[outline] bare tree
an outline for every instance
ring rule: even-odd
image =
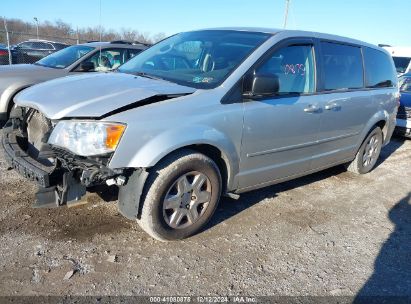
[[[76,44],[78,39],[80,43],[90,41],[100,41],[100,30],[102,41],[125,40],[135,42],[135,41],[143,43],[154,43],[166,37],[165,33],[157,33],[152,35],[148,32],[139,32],[138,30],[130,28],[123,28],[118,31],[111,29],[108,30],[103,27],[95,26],[74,29],[72,25],[60,19],[58,19],[52,22],[47,20],[39,22],[39,39],[53,40],[70,44]],[[18,19],[12,18],[6,20],[8,24],[8,29],[11,34],[11,43],[15,44],[25,40],[36,38],[36,27],[34,23],[25,21]],[[5,42],[5,30],[0,28],[0,43]]]

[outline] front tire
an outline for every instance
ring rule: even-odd
[[[352,162],[348,164],[347,169],[349,171],[358,174],[364,174],[370,172],[374,167],[377,161],[381,151],[383,138],[383,134],[380,127],[375,127],[368,135],[364,141],[359,149],[355,158]]]
[[[200,153],[186,149],[173,154],[163,160],[152,169],[145,185],[141,201],[142,205],[141,216],[137,221],[142,228],[155,239],[162,241],[176,240],[186,238],[196,233],[209,221],[217,207],[221,192],[221,176],[218,167],[212,159]]]

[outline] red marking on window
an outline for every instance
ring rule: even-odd
[[[303,64],[286,64],[284,67],[284,74],[287,75],[292,74],[301,76],[305,76],[305,70],[306,72],[305,65]]]

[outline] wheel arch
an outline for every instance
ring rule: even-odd
[[[390,116],[387,111],[380,111],[371,117],[371,118],[365,126],[359,138],[360,139],[358,143],[357,144],[357,151],[361,145],[368,135],[376,126],[380,127],[383,133],[383,138],[385,143],[390,137],[392,135],[390,134],[392,127],[391,125],[390,127]]]
[[[8,116],[11,109],[11,108],[14,103],[14,99],[18,93],[31,86],[33,85],[31,84],[19,84],[17,85],[8,87],[3,93],[1,96],[0,102],[1,108],[0,107],[0,112],[2,111],[7,113]]]
[[[219,169],[221,175],[222,181],[222,193],[225,193],[227,189],[230,174],[229,171],[231,166],[229,161],[225,153],[215,146],[210,144],[194,144],[190,145],[184,146],[173,151],[168,154],[161,159],[163,159],[167,157],[172,154],[185,149],[189,149],[203,154],[213,160],[216,164]]]

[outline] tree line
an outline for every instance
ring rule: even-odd
[[[60,19],[52,22],[48,21],[39,22],[38,27],[38,34],[39,39],[50,40],[71,44],[82,43],[89,41],[99,41],[101,36],[101,41],[127,40],[128,41],[146,43],[152,44],[166,37],[165,33],[160,33],[152,34],[148,32],[141,32],[135,29],[129,28],[121,28],[120,30],[106,29],[98,26],[92,27],[76,28]],[[10,44],[15,44],[25,40],[37,38],[37,29],[35,21],[31,22],[24,21],[20,19],[10,18],[6,18],[7,28],[9,35]],[[6,33],[3,20],[1,20],[0,31],[0,43],[6,43]]]

